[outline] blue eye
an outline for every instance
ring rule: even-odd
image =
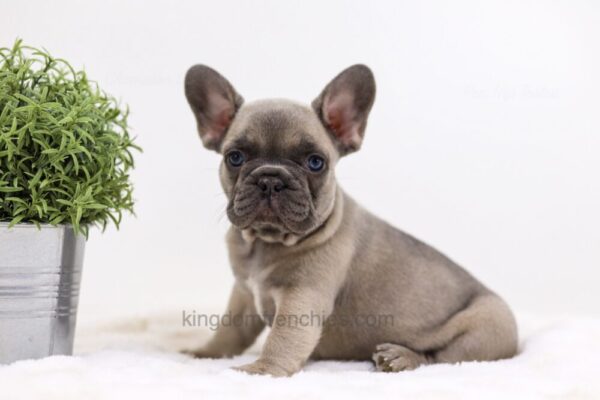
[[[227,155],[227,161],[230,165],[234,167],[238,167],[242,165],[244,163],[245,159],[244,155],[239,151],[235,150],[230,152]]]
[[[322,170],[325,165],[325,162],[323,158],[317,155],[312,155],[308,158],[307,162],[309,169],[314,172],[318,172],[318,171]]]

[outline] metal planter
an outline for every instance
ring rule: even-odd
[[[72,354],[76,317],[85,243],[85,237],[75,234],[72,227],[42,225],[40,230],[35,225],[23,224],[8,228],[8,224],[0,223],[0,363],[10,363],[17,360],[41,358],[53,355],[68,355]]]

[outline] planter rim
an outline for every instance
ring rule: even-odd
[[[56,225],[48,224],[44,224],[40,223],[39,226],[40,229],[55,229],[72,228],[72,224],[60,224]],[[32,228],[39,229],[34,223],[26,223],[22,222],[14,225],[9,229],[23,229]],[[0,222],[0,228],[8,228],[9,222]]]

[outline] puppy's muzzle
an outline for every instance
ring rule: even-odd
[[[286,190],[293,186],[293,177],[284,167],[275,165],[265,165],[255,169],[249,176],[253,179],[260,192],[266,197],[270,197]]]
[[[293,165],[263,164],[251,170],[241,181],[238,185],[228,207],[228,215],[233,224],[243,229],[253,228],[258,234],[266,235],[267,230],[275,231],[280,236],[289,233],[302,234],[313,227],[314,221],[312,217],[314,210],[307,181],[293,168],[299,168]]]
[[[283,191],[287,186],[279,177],[275,176],[271,176],[267,175],[268,176],[262,176],[258,179],[256,184],[262,192],[263,195],[267,197],[271,197],[271,195],[278,193]]]

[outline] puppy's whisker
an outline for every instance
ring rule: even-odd
[[[219,223],[223,221],[223,220],[226,215],[226,210],[224,210],[220,212],[217,219],[217,223],[218,221]]]

